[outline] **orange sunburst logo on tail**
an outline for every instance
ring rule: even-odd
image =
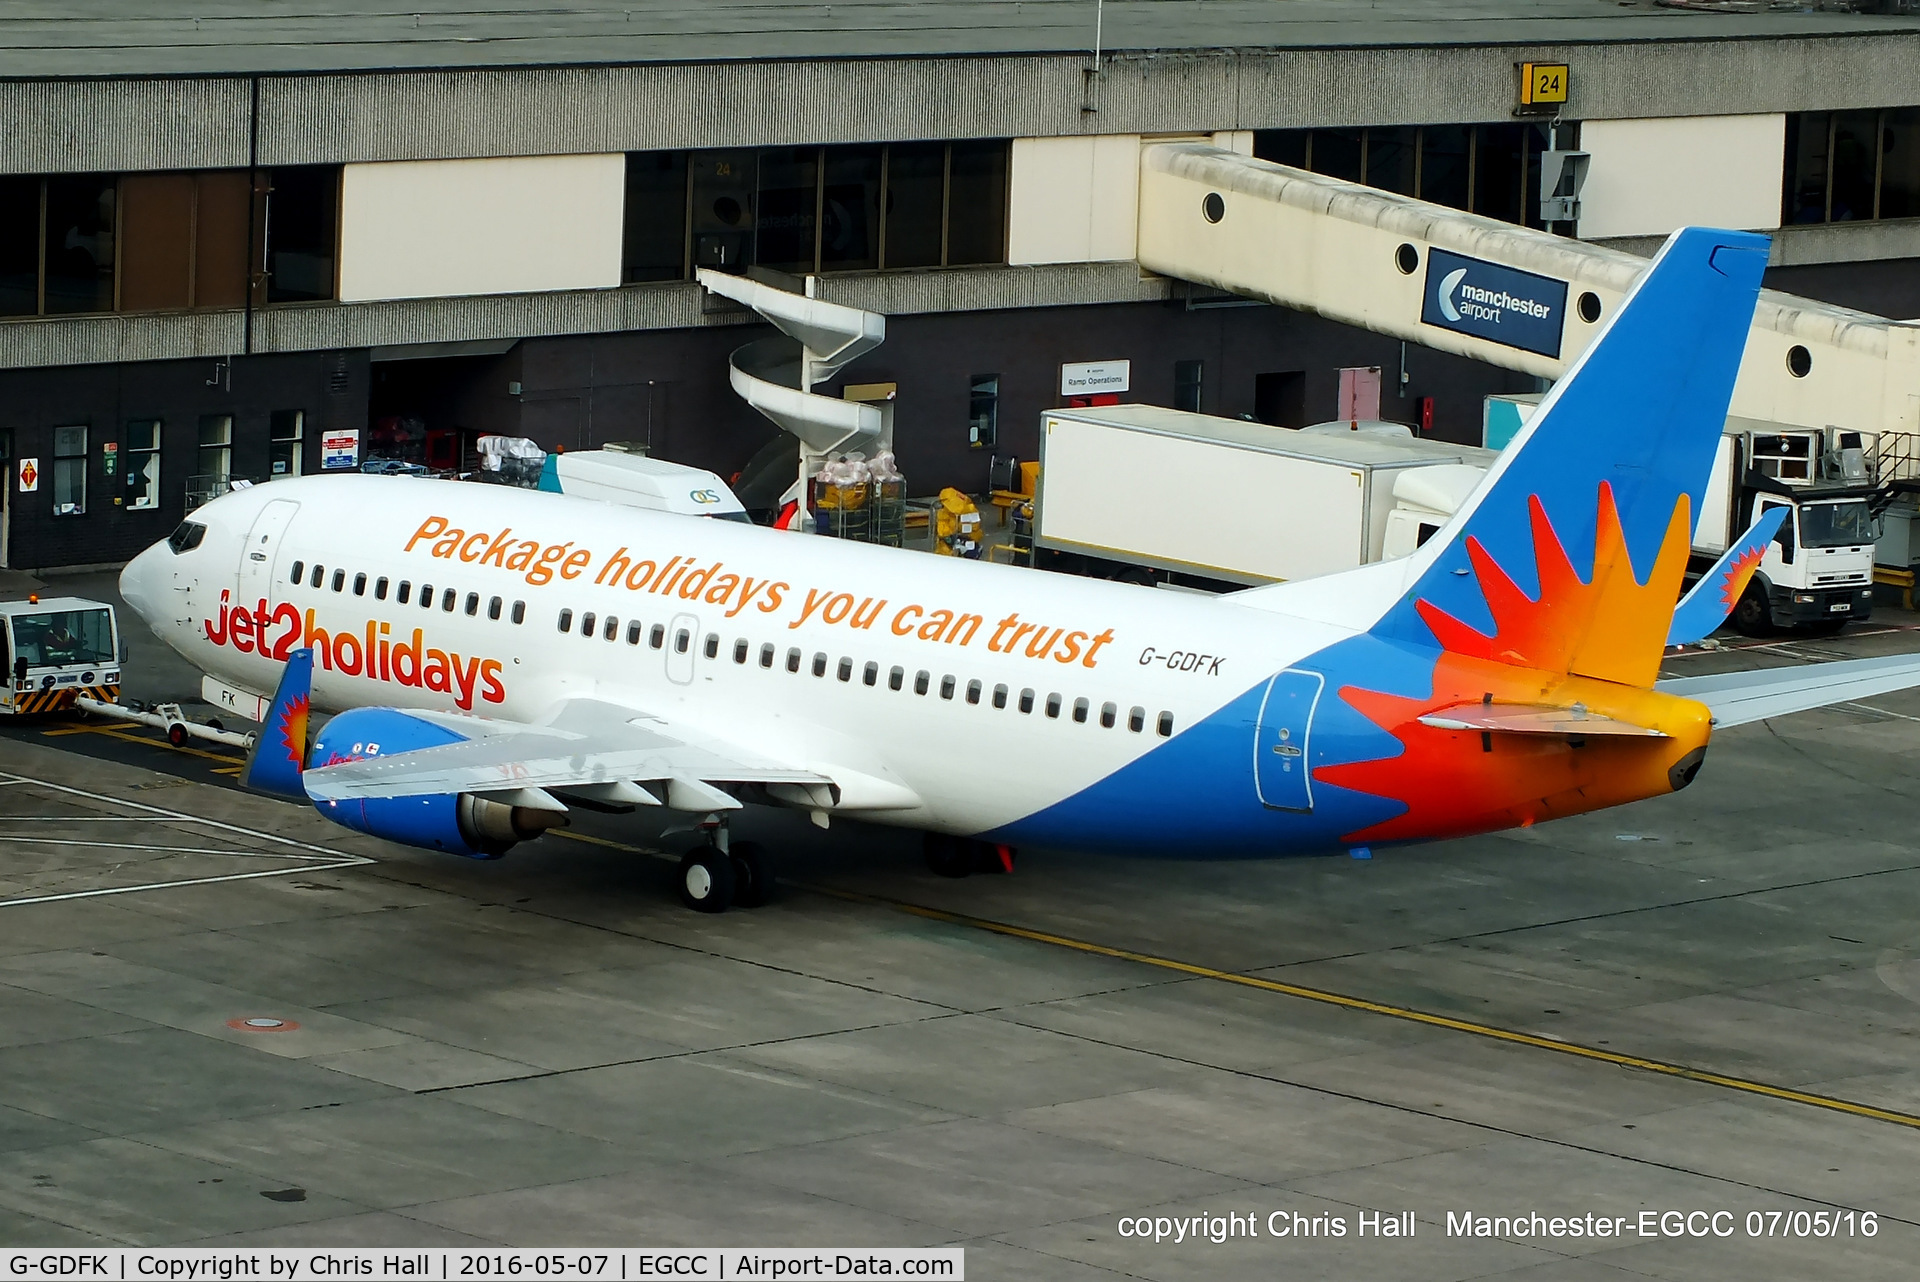
[[[1402,745],[1397,756],[1318,768],[1315,779],[1402,802],[1405,813],[1351,835],[1348,840],[1390,840],[1447,836],[1517,825],[1592,808],[1616,786],[1641,787],[1644,771],[1634,766],[1630,779],[1594,788],[1595,768],[1663,757],[1674,741],[1656,738],[1593,744],[1574,753],[1565,738],[1545,735],[1483,735],[1425,726],[1417,718],[1436,709],[1467,703],[1519,703],[1563,707],[1576,704],[1643,725],[1652,725],[1670,700],[1651,691],[1689,552],[1688,500],[1677,501],[1655,562],[1644,584],[1636,578],[1610,485],[1601,483],[1598,499],[1593,565],[1587,578],[1578,574],[1536,495],[1528,498],[1538,593],[1529,597],[1475,537],[1465,547],[1495,628],[1486,634],[1423,598],[1414,604],[1441,647],[1427,697],[1393,695],[1348,684],[1339,696]]]
[[[1721,601],[1726,611],[1731,613],[1743,595],[1752,577],[1764,559],[1766,544],[1742,552],[1725,570],[1721,586]]]
[[[302,694],[288,701],[278,720],[276,731],[279,743],[290,763],[297,771],[305,768],[307,754],[310,699],[308,695]]]

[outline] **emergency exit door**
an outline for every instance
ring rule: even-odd
[[[1286,670],[1272,678],[1263,701],[1256,729],[1255,756],[1255,785],[1260,802],[1268,808],[1303,812],[1312,810],[1309,747],[1312,718],[1324,685],[1324,676],[1313,671]]]

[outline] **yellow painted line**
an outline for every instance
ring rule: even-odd
[[[549,834],[570,840],[631,853],[652,856],[665,853],[656,849],[641,847],[560,828],[553,828],[546,830]]]
[[[213,769],[211,773],[218,775],[229,776],[238,776],[244,768],[243,766],[230,766]]]
[[[44,737],[56,737],[81,734],[107,734],[114,733],[118,727],[103,725],[92,725],[60,728],[40,731]]]
[[[1646,1058],[1314,988],[1232,972],[919,905],[847,891],[808,886],[819,893],[847,900],[885,906],[919,917],[1105,957],[1141,964],[1188,976],[1222,982],[1580,1058],[1919,1129],[1919,1115]]]

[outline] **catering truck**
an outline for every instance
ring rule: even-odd
[[[1433,534],[1483,479],[1494,451],[1417,438],[1403,425],[1376,422],[1332,423],[1296,430],[1152,406],[1127,405],[1047,411],[1043,416],[1040,475],[1033,519],[1036,565],[1104,577],[1217,589],[1312,577],[1410,552]]]
[[[0,716],[8,717],[67,710],[79,696],[110,704],[118,699],[122,651],[113,607],[101,602],[73,597],[37,597],[0,603],[0,655],[4,660],[5,681],[0,693]]]
[[[1721,439],[1692,539],[1692,572],[1704,573],[1731,543],[1772,507],[1789,510],[1730,618],[1736,629],[1755,636],[1788,626],[1828,631],[1870,617],[1873,602],[1874,514],[1884,497],[1871,470],[1872,435],[1835,428],[1801,428],[1731,416]]]

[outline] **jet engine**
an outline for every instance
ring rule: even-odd
[[[343,826],[397,843],[484,860],[498,859],[514,845],[567,822],[565,812],[513,804],[469,793],[443,793],[394,797],[314,801],[318,813]],[[391,708],[355,708],[330,719],[313,743],[311,765],[322,767],[464,742],[467,737],[434,722]]]

